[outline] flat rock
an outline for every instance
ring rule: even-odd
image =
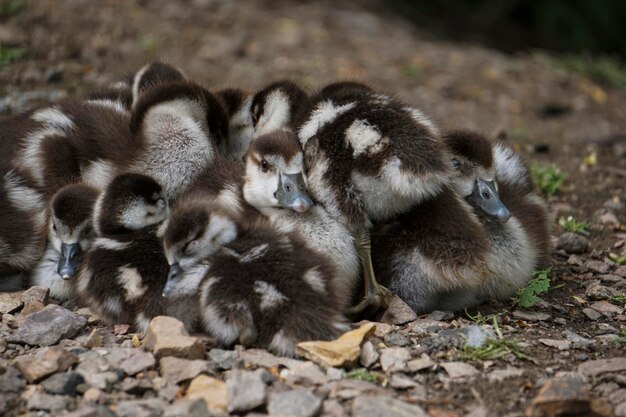
[[[468,377],[472,377],[478,375],[479,371],[473,366],[464,362],[444,362],[439,365],[446,371],[450,378],[454,379]]]
[[[276,416],[311,417],[316,416],[320,411],[322,404],[322,399],[317,396],[309,389],[296,389],[294,390],[274,393],[270,395],[267,409],[269,415]]]
[[[289,358],[276,356],[262,349],[248,349],[239,353],[239,356],[245,365],[250,365],[260,367],[270,368],[280,366],[290,368],[303,363],[302,361]]]
[[[509,367],[505,369],[498,369],[494,370],[489,373],[488,378],[489,382],[494,383],[502,382],[507,379],[516,378],[520,377],[524,375],[524,370],[517,368]]]
[[[0,315],[5,314],[12,313],[16,311],[23,306],[23,302],[21,299],[22,292],[0,292]]]
[[[450,311],[441,311],[435,310],[430,313],[429,315],[425,318],[429,320],[440,321],[448,321],[453,319],[454,317],[454,313]]]
[[[379,355],[373,344],[369,341],[365,343],[362,346],[359,360],[360,364],[366,368],[368,368],[378,361]]]
[[[323,366],[340,367],[351,367],[355,365],[360,356],[361,347],[374,332],[375,328],[375,324],[371,323],[367,323],[354,330],[347,332],[334,341],[318,341],[302,342],[297,345],[295,353]]]
[[[591,308],[585,308],[581,311],[591,320],[596,321],[602,317],[602,314],[595,310]]]
[[[529,311],[523,310],[517,310],[512,313],[515,318],[527,321],[545,321],[551,318],[551,315],[546,313]]]
[[[20,391],[26,385],[26,381],[21,377],[21,373],[17,369],[12,366],[0,366],[0,392],[9,393],[16,393]]]
[[[596,283],[588,286],[585,291],[585,295],[591,300],[595,301],[600,300],[606,300],[610,298],[614,295],[614,291],[606,286]]]
[[[290,384],[301,384],[305,382],[308,384],[315,384],[319,385],[327,383],[329,378],[328,379],[327,373],[322,372],[319,367],[312,362],[304,362],[291,368],[282,370],[280,373],[281,378]],[[341,372],[336,368],[328,367],[328,371],[335,370]]]
[[[167,356],[172,356],[190,359],[204,359],[204,346],[198,338],[190,336],[186,330],[183,323],[174,318],[166,316],[157,316],[151,320],[149,327],[143,342],[145,349],[152,351],[157,359]]]
[[[222,381],[205,375],[199,375],[191,381],[188,390],[187,388],[186,398],[190,400],[202,399],[204,402],[211,413],[222,414],[226,412],[228,404],[228,392],[226,384]]]
[[[399,331],[393,331],[386,334],[383,339],[384,343],[388,346],[399,346],[401,347],[410,345],[411,341],[409,337],[404,333]]]
[[[20,371],[24,377],[31,383],[35,383],[56,372],[64,372],[78,362],[78,356],[59,347],[42,348],[33,355],[26,355],[18,357],[14,360],[14,364]]]
[[[115,413],[117,417],[156,417],[161,416],[166,405],[162,399],[158,398],[150,398],[148,399],[142,399],[121,401],[116,404]]]
[[[85,383],[85,379],[81,374],[74,372],[68,372],[64,373],[59,373],[51,375],[50,377],[44,380],[41,384],[45,391],[51,394],[67,395],[72,396],[76,396],[78,393],[77,389],[78,385]]]
[[[603,415],[595,412],[596,406],[593,401],[590,400],[587,386],[584,383],[582,378],[570,376],[572,377],[553,378],[545,383],[526,411],[527,417],[538,417],[579,416],[598,417]]]
[[[602,359],[586,361],[578,366],[578,372],[586,376],[598,376],[607,373],[622,372],[626,372],[626,357],[615,357],[617,358]]]
[[[163,413],[163,417],[212,417],[205,402],[200,399],[182,399],[166,407]]]
[[[380,320],[383,323],[394,325],[401,325],[415,320],[418,318],[416,313],[399,297],[394,295],[389,304],[389,306],[382,316]]]
[[[425,353],[420,356],[420,358],[411,360],[407,362],[408,369],[412,372],[418,372],[427,369],[431,368],[437,364]]]
[[[567,340],[548,339],[544,338],[539,338],[539,342],[547,346],[556,348],[560,350],[569,350],[571,347],[571,342]]]
[[[44,287],[36,286],[32,286],[23,292],[21,296],[21,301],[25,303],[34,302],[38,302],[45,305],[49,302],[49,289]]]
[[[57,305],[48,305],[43,309],[25,317],[21,325],[10,339],[15,342],[38,346],[49,346],[57,343],[62,339],[71,338],[77,334],[86,325],[87,321],[85,318]]]
[[[405,371],[407,368],[407,363],[411,358],[411,354],[407,348],[395,347],[387,348],[381,350],[380,357],[380,361],[382,369],[386,372],[399,371]]]
[[[211,349],[208,355],[210,360],[215,363],[218,369],[223,370],[230,370],[237,360],[238,360],[239,356],[237,352],[232,350],[215,349]]]
[[[609,301],[604,300],[602,301],[598,301],[592,304],[590,307],[595,310],[605,315],[621,314],[623,312],[623,308],[609,302]]]
[[[570,341],[573,348],[577,349],[581,348],[585,348],[593,344],[592,340],[585,338],[570,330],[565,330],[563,333],[566,338],[566,340]]]
[[[393,388],[397,389],[404,390],[417,387],[419,384],[409,376],[405,374],[401,373],[395,373],[390,376],[389,381],[389,385]]]
[[[407,403],[397,399],[381,396],[360,396],[354,400],[352,408],[352,415],[362,417],[428,417],[424,410],[417,405]]]
[[[110,348],[101,351],[107,351],[107,356],[106,360],[113,369],[120,369],[127,375],[132,376],[155,366],[156,360],[152,354],[136,348]]]
[[[419,336],[425,336],[430,334],[435,333],[441,330],[450,328],[452,324],[444,322],[426,319],[418,319],[411,323],[410,327],[410,331],[415,334]]]
[[[233,370],[226,381],[228,404],[228,411],[237,413],[251,410],[264,404],[267,396],[265,384],[259,372],[254,372],[238,370]]]
[[[207,362],[203,360],[190,360],[173,357],[164,357],[159,360],[161,375],[169,382],[175,384],[194,378],[202,373],[208,373],[210,368]]]
[[[585,265],[586,269],[594,273],[599,274],[606,274],[608,273],[610,269],[608,264],[602,261],[594,260],[589,260]]]
[[[54,395],[47,394],[42,392],[35,392],[28,397],[27,408],[30,410],[61,411],[66,409],[70,400],[69,397]]]

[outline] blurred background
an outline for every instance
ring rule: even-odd
[[[254,90],[277,78],[291,78],[312,89],[336,79],[359,79],[402,97],[431,115],[444,129],[475,128],[492,137],[505,137],[532,161],[544,166],[547,175],[564,179],[551,197],[557,208],[589,217],[610,209],[623,217],[626,176],[625,148],[626,128],[626,29],[626,2],[618,0],[442,0],[428,1],[392,0],[327,1],[127,0],[0,0],[0,116],[23,111],[35,102],[90,91],[131,72],[150,60],[161,59],[181,67],[194,79],[210,88],[237,86]]]

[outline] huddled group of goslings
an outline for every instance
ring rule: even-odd
[[[28,284],[49,287],[52,297],[85,306],[109,323],[127,323],[144,332],[155,315],[178,317],[190,330],[205,332],[223,344],[257,345],[289,356],[300,341],[333,339],[347,328],[348,319],[371,314],[385,308],[394,293],[418,313],[434,310],[458,310],[491,299],[506,299],[549,263],[549,230],[551,222],[547,204],[535,190],[524,161],[509,147],[469,131],[442,132],[419,108],[358,82],[336,82],[313,93],[290,81],[275,82],[254,93],[232,88],[212,91],[192,81],[180,69],[157,61],[140,69],[134,76],[84,98],[68,98],[1,121],[0,279],[5,287],[22,276]]]

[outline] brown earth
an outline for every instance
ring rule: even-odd
[[[513,317],[511,304],[483,306],[477,310],[484,316],[500,313],[500,325],[505,339],[520,341],[531,362],[508,354],[496,360],[470,360],[481,375],[456,381],[438,370],[413,374],[412,378],[425,389],[425,395],[388,386],[384,390],[403,400],[421,405],[433,417],[471,415],[522,416],[545,381],[564,371],[574,371],[587,360],[626,357],[626,315],[623,301],[611,299],[622,313],[606,312],[593,321],[582,310],[604,297],[591,292],[592,283],[606,287],[616,295],[626,293],[626,271],[606,258],[609,252],[625,255],[626,224],[626,139],[626,103],[626,91],[605,87],[556,66],[541,53],[504,54],[478,45],[453,43],[431,39],[397,15],[388,14],[377,2],[316,2],[191,0],[187,1],[45,0],[26,2],[3,0],[0,4],[25,4],[16,13],[0,17],[0,46],[21,48],[22,54],[14,63],[0,63],[0,94],[8,97],[0,107],[6,114],[21,110],[18,97],[26,91],[85,93],[139,68],[145,62],[159,58],[182,67],[192,78],[212,88],[239,85],[253,90],[277,78],[292,78],[312,88],[337,79],[359,79],[393,93],[422,108],[446,130],[459,127],[477,129],[493,137],[505,135],[530,163],[555,164],[567,175],[563,188],[549,199],[558,216],[567,215],[590,222],[590,251],[578,259],[560,251],[553,255],[552,289],[533,310],[549,314],[549,318],[537,321]],[[626,395],[610,395],[626,388],[625,372],[608,372],[585,378],[593,397],[603,399],[617,415],[626,415]],[[449,346],[435,349],[405,326],[398,331],[411,335],[411,355],[427,352],[436,363],[455,359],[459,352]],[[540,339],[564,340],[564,330],[570,330],[592,342],[587,346],[546,346]],[[509,366],[525,370],[523,374],[495,382],[486,377],[492,370]],[[6,341],[0,356],[8,360],[29,351]],[[318,394],[326,397],[324,415],[341,415],[327,403],[336,398],[315,386]],[[457,328],[470,323],[465,314],[457,314],[454,319],[439,318]],[[17,407],[5,412],[12,416],[27,413],[24,400],[16,400]],[[349,412],[351,398],[338,397],[339,408]],[[585,164],[582,160],[595,152],[598,164]],[[589,259],[607,266],[607,272],[598,272]],[[610,223],[607,213],[615,215],[619,224]],[[564,231],[555,223],[555,239]],[[373,372],[391,377],[373,364]],[[11,317],[3,317],[3,323],[10,323]],[[394,344],[384,338],[377,342]]]

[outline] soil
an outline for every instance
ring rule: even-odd
[[[557,67],[540,52],[527,52],[509,55],[478,45],[435,40],[377,2],[319,2],[190,0],[177,2],[162,0],[41,0],[25,3],[25,7],[0,19],[0,45],[19,47],[22,53],[16,61],[0,65],[0,95],[16,97],[27,91],[64,92],[71,95],[89,92],[131,72],[150,60],[161,59],[183,68],[191,78],[211,88],[237,86],[254,90],[276,79],[289,77],[312,89],[338,79],[358,79],[395,94],[426,111],[444,129],[473,128],[493,137],[504,136],[530,163],[555,164],[567,176],[562,189],[548,198],[557,217],[570,215],[590,223],[590,252],[580,255],[581,266],[567,253],[554,251],[551,289],[532,311],[549,313],[549,320],[533,321],[514,318],[512,304],[485,305],[468,313],[499,314],[504,338],[520,341],[535,363],[507,355],[496,360],[469,361],[483,373],[510,365],[525,370],[524,375],[495,383],[483,377],[471,382],[452,382],[435,372],[423,374],[420,380],[427,388],[428,398],[415,398],[399,389],[394,395],[422,406],[432,416],[461,416],[472,411],[470,405],[480,405],[500,416],[522,416],[545,381],[563,371],[574,371],[584,361],[626,356],[626,314],[621,301],[622,314],[605,314],[598,320],[591,320],[581,311],[596,301],[584,293],[594,280],[622,295],[625,291],[623,271],[607,258],[608,252],[625,255],[626,224],[626,91],[603,86]],[[539,339],[564,340],[563,331],[570,330],[593,341],[589,347],[560,349],[540,343]],[[588,379],[593,397],[607,397],[602,388],[612,377]],[[607,278],[585,266],[588,259],[606,263],[614,278]],[[429,351],[431,357],[441,361],[456,358],[453,350]],[[451,322],[455,326],[469,325],[468,315],[460,312]],[[605,213],[613,213],[620,224],[607,223]],[[585,164],[583,159],[595,153],[598,164]],[[554,220],[554,240],[564,231]],[[3,110],[5,115],[22,109],[8,105]],[[624,378],[615,383],[624,388]]]

